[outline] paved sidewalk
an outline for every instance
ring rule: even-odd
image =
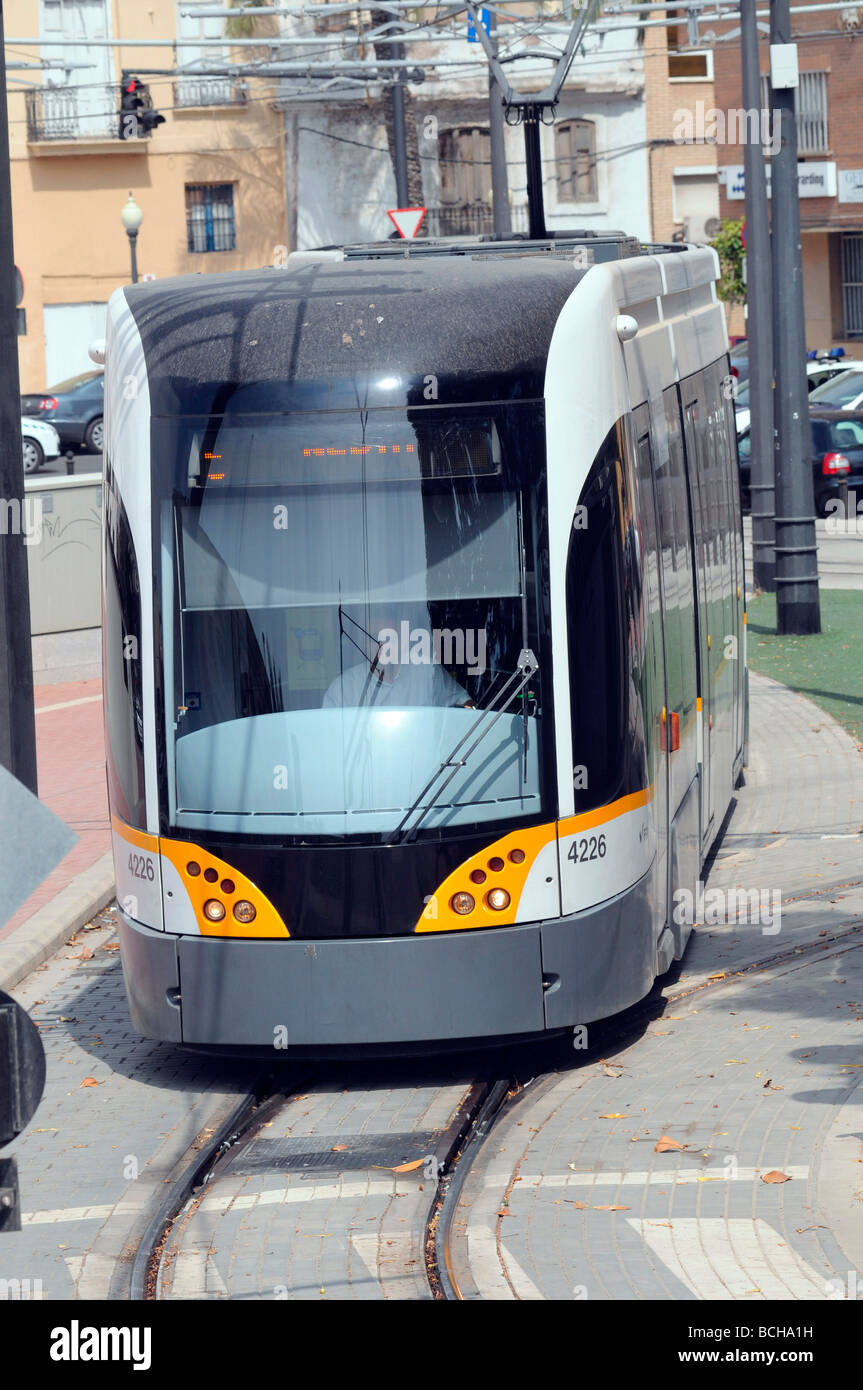
[[[863,1000],[863,761],[849,736],[809,702],[762,678],[753,678],[751,764],[707,887],[754,889],[781,892],[781,910],[767,926],[738,921],[696,929],[681,967],[666,979],[661,1017],[639,1026],[637,1035],[527,1092],[501,1117],[469,1177],[460,1206],[455,1270],[463,1297],[493,1299],[820,1299],[863,1296],[863,1057],[859,1045]],[[774,964],[746,970],[774,956]]]
[[[40,800],[80,836],[77,843],[60,864],[7,923],[0,927],[0,940],[8,937],[46,906],[79,875],[92,868],[111,850],[103,735],[101,680],[37,686],[35,692],[38,778]]]

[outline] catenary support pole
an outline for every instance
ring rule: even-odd
[[[792,44],[789,0],[771,0],[771,80],[773,120],[779,123],[771,164],[773,321],[774,325],[774,434],[777,627],[780,634],[803,634],[820,632],[820,617],[808,395],[805,362],[805,334],[795,108],[796,76],[796,46]]]
[[[764,146],[769,132],[762,125],[767,118],[762,112],[756,0],[741,0],[741,52],[743,109],[747,115],[744,148],[747,283],[747,323],[750,411],[751,502],[754,584],[757,589],[773,593],[775,586],[773,386],[773,331],[771,297],[771,258]]]
[[[407,207],[409,199],[406,125],[405,114],[405,87],[400,73],[397,80],[392,84],[391,93],[393,120],[394,166],[397,205],[401,208]],[[401,43],[391,43],[390,48],[392,60],[402,60],[404,53]]]
[[[0,763],[35,794],[37,782],[27,551],[24,532],[32,535],[29,512],[25,507],[20,410],[15,280],[14,271],[9,144],[5,66],[3,60],[3,6],[0,0]]]
[[[504,116],[501,91],[490,64],[489,69],[489,114],[491,169],[493,213],[493,228],[495,236],[500,239],[507,239],[511,234],[511,217],[506,159]],[[497,27],[497,15],[491,12],[489,34],[496,57],[498,50]]]

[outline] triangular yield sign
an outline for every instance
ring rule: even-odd
[[[418,208],[407,208],[392,210],[388,210],[388,215],[393,222],[402,238],[410,239],[415,237],[426,211],[425,207]]]

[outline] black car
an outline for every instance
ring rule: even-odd
[[[104,372],[100,369],[83,372],[40,393],[21,395],[21,411],[23,415],[34,416],[51,423],[60,434],[61,446],[65,449],[84,446],[95,452],[101,452],[103,443]]]
[[[846,482],[849,490],[863,492],[863,411],[818,410],[813,407],[810,411],[813,477],[816,515],[827,516],[827,503],[840,497],[840,485]],[[750,505],[751,447],[750,429],[746,428],[738,437],[739,468],[742,505],[746,510]]]

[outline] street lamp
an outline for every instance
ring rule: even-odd
[[[133,284],[138,282],[137,260],[136,253],[136,243],[138,232],[143,220],[143,214],[130,190],[128,201],[121,210],[121,219],[129,239],[131,256],[131,279]]]

